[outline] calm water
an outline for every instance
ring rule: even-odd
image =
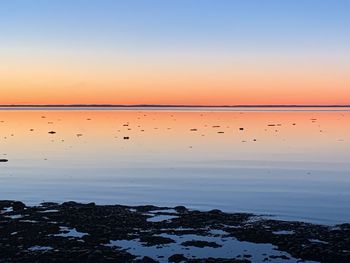
[[[215,208],[233,212],[240,211],[274,215],[279,218],[291,220],[295,219],[330,224],[350,221],[350,109],[247,109],[164,109],[160,110],[139,108],[132,110],[110,109],[0,109],[0,159],[8,159],[9,163],[0,163],[0,199],[19,199],[29,204],[35,204],[45,201],[58,201],[73,200],[85,202],[92,201],[102,204],[150,204],[171,206],[182,205],[203,210]]]

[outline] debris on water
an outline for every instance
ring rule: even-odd
[[[0,162],[8,162],[8,160],[6,159],[0,159]]]
[[[129,140],[130,137],[128,136],[124,136],[123,139],[125,140]]]
[[[47,133],[52,134],[56,134],[56,132],[54,131],[50,131]]]

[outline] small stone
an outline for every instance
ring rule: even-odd
[[[22,202],[15,201],[17,202],[13,202],[12,206],[14,211],[17,211],[22,210],[26,207],[25,206]]]
[[[174,209],[179,213],[184,213],[188,212],[188,209],[186,207],[182,206],[176,206]]]
[[[168,259],[169,262],[173,262],[178,263],[178,262],[187,261],[187,258],[182,254],[175,254],[171,256]]]

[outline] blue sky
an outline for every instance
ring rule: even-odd
[[[0,0],[0,88],[4,95],[0,102],[36,102],[35,96],[40,97],[40,101],[56,96],[63,101],[93,103],[97,93],[102,94],[98,102],[115,103],[162,103],[210,103],[211,94],[219,94],[213,103],[231,104],[240,103],[309,103],[313,104],[350,103],[350,1],[345,0],[111,0]],[[71,101],[64,96],[71,87],[77,88],[79,100]],[[134,95],[145,93],[158,95],[147,100]],[[126,92],[133,94],[134,98],[112,99]],[[190,96],[206,91],[203,99],[191,100]],[[264,99],[252,98],[249,94],[265,94]],[[82,91],[90,91],[89,97],[81,98]]]
[[[153,48],[180,47],[195,47],[199,46],[228,49],[246,47],[253,49],[273,48],[298,50],[320,48],[348,49],[350,36],[350,1],[342,0],[292,0],[176,0],[169,1],[153,0],[144,1],[140,0],[117,1],[107,0],[34,0],[1,0],[0,21],[1,41],[2,45],[22,44],[47,46],[65,45],[69,47],[84,44],[90,46],[116,48],[126,46]]]

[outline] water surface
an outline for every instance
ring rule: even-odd
[[[169,206],[184,205],[191,208],[205,210],[216,208],[231,212],[250,212],[273,215],[280,219],[301,220],[327,224],[350,222],[350,112],[348,108],[334,109],[311,108],[303,109],[192,109],[180,108],[147,109],[143,108],[131,109],[90,108],[62,109],[0,109],[0,159],[9,159],[8,163],[0,163],[0,199],[10,199],[21,200],[28,204],[37,204],[43,201],[59,201],[74,200],[84,202],[93,201],[100,204],[149,204]]]

